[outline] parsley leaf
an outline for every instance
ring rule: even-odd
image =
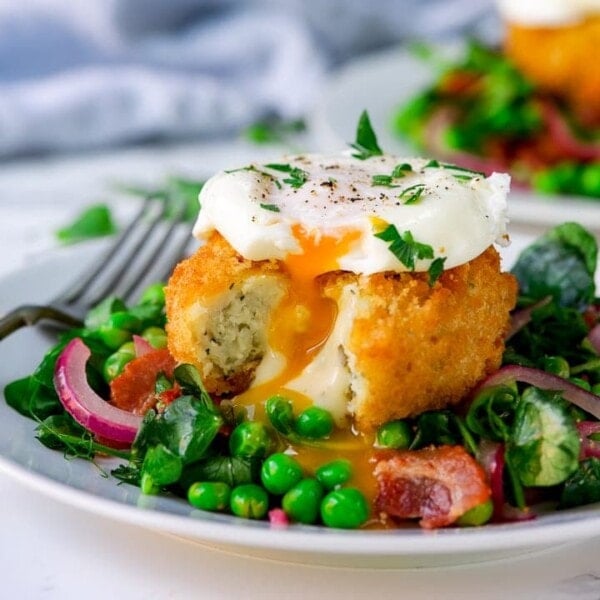
[[[412,172],[413,171],[412,166],[408,163],[402,163],[398,165],[396,165],[396,166],[392,172],[392,177],[395,178],[400,178],[405,176],[407,171],[408,172]]]
[[[265,167],[271,169],[290,174],[288,178],[283,179],[283,183],[287,183],[296,189],[301,187],[308,179],[308,173],[298,167],[294,167],[289,164],[270,163],[265,165]]]
[[[441,275],[444,269],[444,264],[446,260],[446,257],[436,257],[432,262],[429,267],[428,272],[428,281],[430,286],[434,285]]]
[[[117,229],[112,216],[110,208],[104,204],[97,204],[88,207],[70,224],[58,230],[56,234],[59,241],[66,244],[76,243],[85,240],[111,235],[115,233]]]
[[[390,243],[389,249],[399,261],[409,269],[414,271],[416,259],[433,259],[433,248],[429,245],[420,243],[415,241],[411,232],[406,230],[401,236],[395,226],[390,224],[386,229],[379,233],[375,234],[376,237]]]
[[[378,144],[376,135],[373,130],[367,111],[365,109],[360,116],[357,128],[355,142],[350,146],[358,152],[352,154],[353,157],[362,160],[375,156],[379,156],[384,154]]]
[[[278,179],[269,173],[256,168],[253,164],[248,166],[239,168],[225,171],[226,174],[237,173],[235,172],[246,171],[255,172],[263,176],[268,178],[275,184],[278,189],[282,189],[282,186]]]
[[[406,188],[399,194],[398,198],[405,199],[404,204],[409,205],[418,203],[425,189],[425,184],[416,184],[407,188]]]
[[[393,176],[383,174],[379,175],[372,175],[372,186],[381,186],[393,188],[399,187],[398,185],[393,183]]]
[[[265,204],[261,203],[260,206],[262,208],[269,211],[276,212],[280,212],[280,208],[276,205],[272,204]]]

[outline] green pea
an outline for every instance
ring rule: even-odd
[[[572,377],[568,379],[572,383],[582,388],[587,391],[591,391],[591,387],[590,383],[586,380],[581,378],[576,377]]]
[[[263,457],[267,455],[272,445],[272,440],[268,430],[262,423],[251,421],[247,421],[238,425],[231,434],[229,440],[229,446],[232,456],[241,457]]]
[[[111,314],[108,318],[98,329],[98,334],[100,338],[108,348],[115,350],[131,339],[133,333],[137,331],[140,325],[140,320],[126,311],[119,311]]]
[[[244,484],[236,487],[231,491],[230,500],[230,508],[232,513],[237,516],[250,519],[261,519],[267,514],[269,503],[268,495],[265,489],[255,484]]]
[[[231,488],[228,484],[221,482],[196,482],[189,487],[187,495],[188,500],[191,505],[199,509],[207,511],[222,511],[228,508],[230,503]]]
[[[394,420],[384,424],[378,429],[376,439],[377,446],[385,448],[400,449],[405,449],[409,447],[412,441],[413,436],[411,428],[405,420]]]
[[[319,509],[321,500],[323,496],[323,489],[320,483],[316,479],[308,478],[302,480],[289,490],[287,491],[282,500],[282,507],[285,513],[294,521],[305,524],[311,524],[316,523],[319,515]]]
[[[348,481],[352,475],[352,469],[351,462],[346,459],[337,459],[319,467],[315,473],[316,479],[328,490],[334,489],[342,485]]]
[[[165,287],[163,283],[156,283],[152,284],[145,289],[139,299],[139,304],[152,304],[165,305],[165,296],[164,287]]]
[[[457,524],[464,527],[467,526],[479,526],[484,524],[490,520],[492,516],[494,508],[492,500],[490,499],[478,505],[477,505],[466,512],[457,520]]]
[[[269,456],[264,462],[261,469],[261,479],[262,483],[267,490],[274,494],[284,494],[302,479],[302,466],[292,457],[283,453],[276,453]]]
[[[359,527],[365,523],[369,516],[369,506],[364,496],[358,489],[352,488],[342,488],[328,493],[323,500],[320,507],[321,517],[326,526],[334,528],[354,529]]]
[[[159,327],[152,326],[145,329],[144,330],[141,335],[146,341],[148,341],[153,348],[166,348],[167,344],[167,336],[165,330]]]
[[[273,427],[279,432],[285,435],[289,434],[293,429],[294,420],[293,407],[291,401],[284,397],[279,395],[276,395],[269,398],[265,404],[265,411]]]
[[[154,495],[158,494],[160,490],[159,486],[155,483],[153,479],[149,473],[142,473],[140,481],[140,487],[142,494],[149,495]]]
[[[561,377],[566,378],[570,377],[570,366],[567,360],[562,357],[558,356],[547,356],[543,358],[542,365],[543,370]]]
[[[103,375],[106,381],[109,383],[122,372],[127,364],[136,356],[134,346],[132,342],[127,342],[120,347],[117,351],[106,358],[103,367]]]
[[[594,197],[595,198],[600,197],[600,164],[596,163],[585,165],[581,178],[581,190],[583,194]]]
[[[313,406],[306,409],[298,415],[295,425],[296,432],[303,437],[313,439],[317,439],[324,438],[330,435],[334,426],[334,421],[332,415],[326,410],[320,407]]]

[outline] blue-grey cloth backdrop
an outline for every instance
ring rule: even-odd
[[[44,151],[72,151],[153,139],[177,139],[228,134],[263,116],[275,114],[287,119],[300,116],[310,109],[328,70],[361,53],[407,39],[422,37],[440,39],[469,32],[492,36],[496,23],[491,0],[47,0],[0,0],[0,158]]]

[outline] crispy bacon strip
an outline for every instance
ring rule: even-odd
[[[135,414],[142,415],[155,405],[158,399],[155,393],[155,384],[157,375],[162,372],[168,377],[172,377],[176,363],[167,349],[155,349],[135,358],[125,366],[123,372],[110,383],[111,395],[111,403],[117,407]]]
[[[378,494],[374,503],[378,510],[390,516],[403,519],[420,518],[419,526],[429,529],[450,525],[467,511],[489,499],[491,492],[483,469],[471,455],[461,446],[440,446],[414,451],[401,451],[383,454],[377,464],[374,472],[378,485]]]

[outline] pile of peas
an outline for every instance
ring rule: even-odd
[[[137,306],[130,310],[124,308],[111,313],[99,326],[96,331],[98,338],[110,349],[115,351],[105,359],[102,371],[105,379],[108,384],[122,372],[126,365],[137,356],[132,338],[134,334],[139,335],[149,343],[155,349],[165,348],[167,344],[167,338],[164,327],[154,324],[148,324],[149,320],[139,308],[152,307],[151,314],[161,315],[151,319],[162,325],[164,318],[162,311],[165,301],[163,284],[159,283],[149,286],[143,293]]]
[[[187,496],[191,505],[201,510],[229,512],[235,516],[252,519],[264,519],[271,508],[281,508],[292,522],[309,525],[321,523],[329,527],[351,529],[358,528],[366,522],[369,516],[369,505],[362,492],[353,487],[345,487],[353,474],[351,462],[341,458],[322,465],[311,475],[307,475],[298,461],[290,454],[283,452],[271,452],[274,442],[272,430],[262,423],[255,421],[244,421],[235,427],[229,438],[229,452],[233,457],[261,459],[260,483],[247,483],[233,487],[223,482],[203,481],[193,483],[188,489]],[[301,412],[293,421],[294,434],[311,440],[327,438],[332,431],[334,425],[331,413],[321,408],[313,406]],[[275,429],[281,432],[293,426],[288,419],[292,410],[291,403],[280,397],[273,397],[267,401],[267,412]]]

